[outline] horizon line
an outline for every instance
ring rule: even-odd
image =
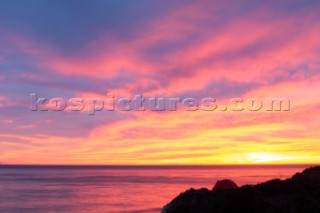
[[[177,166],[184,167],[209,167],[213,166],[217,167],[234,166],[240,166],[238,167],[245,166],[315,166],[320,165],[320,163],[313,163],[305,164],[307,163],[281,164],[230,164],[13,164],[7,163],[9,164],[1,163],[0,161],[0,166],[49,166],[47,167],[54,166],[70,166],[79,167],[84,166],[91,167],[89,166],[104,167],[179,167]]]

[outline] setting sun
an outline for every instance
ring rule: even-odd
[[[260,152],[262,153],[248,153],[246,156],[246,157],[248,160],[248,162],[257,163],[262,163],[282,161],[298,158],[296,157],[290,157],[277,154],[268,153],[264,153]]]

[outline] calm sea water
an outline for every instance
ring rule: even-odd
[[[307,167],[308,166],[298,166],[207,166],[203,167],[187,166],[162,166],[164,167],[150,166],[135,167],[127,166],[42,166],[0,166],[0,213],[18,213],[30,212],[34,213],[55,212],[66,212],[70,213],[75,212],[105,212],[109,213],[116,212],[140,213],[153,212],[160,212],[161,207],[170,201],[180,193],[192,187],[197,188],[207,187],[211,189],[217,180],[227,178],[234,180],[238,185],[253,184],[274,178],[287,178]]]

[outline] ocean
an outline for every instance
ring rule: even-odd
[[[212,188],[217,180],[226,178],[231,179],[236,182],[239,186],[246,184],[254,184],[271,179],[278,178],[284,179],[290,177],[296,172],[300,172],[309,166],[303,165],[259,166],[9,166],[2,165],[0,168],[0,213],[23,213],[28,212],[32,213],[61,212],[76,213],[80,212],[97,213],[143,213],[160,212],[162,207],[182,192],[190,188]]]

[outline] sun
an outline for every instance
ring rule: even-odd
[[[286,160],[289,158],[287,157],[282,155],[270,153],[258,152],[254,152],[256,153],[250,153],[246,154],[246,157],[248,161],[255,163],[259,163],[270,162]]]

